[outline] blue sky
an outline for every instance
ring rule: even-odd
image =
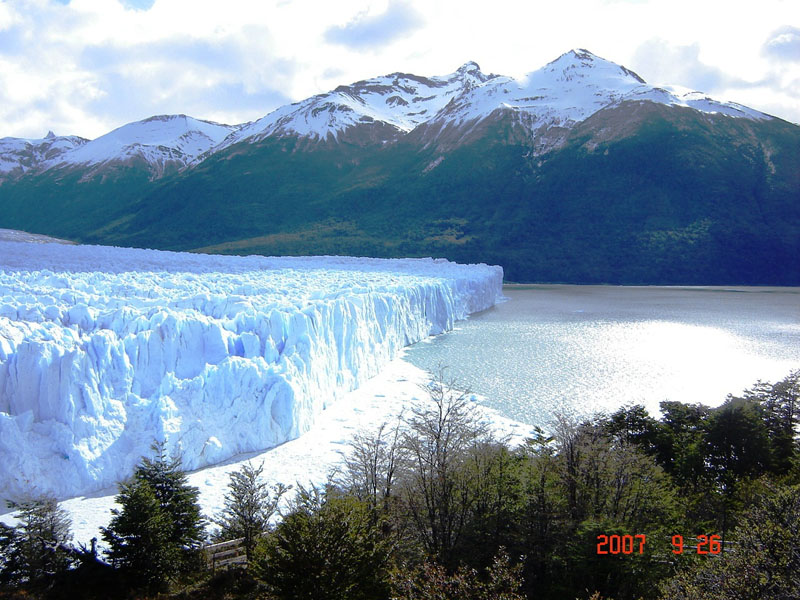
[[[0,136],[43,137],[48,130],[93,138],[123,124],[158,114],[183,113],[220,122],[239,123],[259,118],[279,106],[368,77],[398,71],[434,76],[451,72],[467,61],[476,60],[485,71],[521,77],[577,46],[632,69],[649,82],[680,85],[756,108],[800,124],[800,3],[796,0],[763,0],[759,2],[734,3],[711,0],[604,0],[472,2],[465,0],[340,0],[335,3],[305,0],[0,0]]]

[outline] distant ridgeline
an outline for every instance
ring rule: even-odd
[[[800,127],[739,105],[712,100],[703,94],[649,86],[634,72],[582,50],[573,50],[521,80],[481,72],[474,62],[449,75],[429,78],[397,73],[359,82],[281,108],[254,122],[238,126],[219,125],[180,115],[156,117],[124,126],[95,140],[50,135],[42,140],[0,139],[0,226],[92,243],[238,254],[300,255],[441,256],[455,260],[501,264],[508,280],[640,284],[800,284]]]

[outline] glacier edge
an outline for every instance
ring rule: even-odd
[[[241,453],[266,449],[295,438],[308,430],[325,406],[372,377],[407,345],[452,328],[456,320],[491,306],[501,297],[502,268],[483,265],[463,265],[432,259],[394,259],[224,257],[104,247],[40,245],[0,242],[0,465],[0,495],[11,499],[44,493],[61,498],[93,492],[125,478],[154,441],[166,441],[168,449],[180,453],[188,470],[218,463]]]

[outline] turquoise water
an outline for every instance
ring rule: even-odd
[[[540,285],[503,288],[507,301],[457,324],[457,330],[410,347],[407,360],[429,370],[442,363],[459,385],[485,397],[485,402],[508,416],[532,424],[547,426],[558,412],[579,417],[602,411],[612,411],[625,404],[642,403],[655,415],[660,401],[671,400],[719,405],[729,393],[737,394],[757,380],[774,381],[800,367],[800,288],[686,288]]]

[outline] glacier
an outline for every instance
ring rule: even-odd
[[[9,499],[45,494],[63,498],[99,490],[125,478],[155,441],[165,441],[169,450],[181,454],[185,469],[197,469],[244,453],[273,447],[307,432],[322,410],[375,375],[407,345],[453,328],[455,321],[491,306],[502,298],[502,269],[496,266],[456,264],[443,259],[380,259],[333,257],[232,257],[104,247],[0,242],[0,494]]]

